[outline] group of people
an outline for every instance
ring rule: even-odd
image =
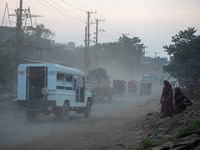
[[[166,117],[174,115],[172,114],[177,114],[185,110],[187,106],[191,105],[192,103],[192,101],[191,101],[182,93],[180,88],[178,87],[175,88],[174,92],[173,91],[172,86],[169,81],[165,80],[164,83],[164,85],[160,101],[161,105],[161,112],[160,117]],[[175,91],[175,94],[172,93],[174,93]]]

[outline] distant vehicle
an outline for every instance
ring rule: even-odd
[[[113,94],[116,96],[121,96],[125,95],[126,87],[126,82],[122,80],[113,80]]]
[[[141,80],[142,81],[151,82],[149,83],[153,84],[155,80],[155,78],[154,74],[150,73],[144,73]]]
[[[74,111],[78,113],[83,113],[86,118],[90,117],[91,111],[91,107],[93,103],[92,93],[86,90],[85,85],[85,77],[84,73],[77,69],[67,67],[55,64],[20,64],[18,68],[18,83],[17,100],[17,104],[24,107],[26,112],[26,116],[28,120],[34,120],[37,113],[43,113],[47,115],[54,112],[55,116],[64,121],[68,120],[69,116],[69,111]]]
[[[137,82],[132,80],[128,82],[128,94],[127,92],[128,95],[132,94],[136,94],[137,90]]]
[[[101,68],[97,68],[99,69],[90,70],[88,74],[87,79],[86,85],[87,89],[93,93],[94,97],[94,99],[102,99],[106,98],[110,101],[112,98],[112,93],[111,82],[108,75],[105,70],[106,69]]]
[[[152,93],[151,88],[151,84],[152,86],[151,82],[142,80],[140,82],[140,95],[151,95],[151,91]]]

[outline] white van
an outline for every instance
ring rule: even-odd
[[[88,92],[85,87],[85,78],[84,73],[77,69],[67,67],[55,64],[20,64],[18,68],[18,79],[17,102],[18,106],[24,106],[26,111],[26,116],[28,120],[34,120],[37,113],[43,113],[46,115],[53,113],[59,118],[65,121],[69,119],[69,111],[75,111],[78,113],[84,113],[84,115],[87,119],[90,115],[91,111],[91,105],[93,104],[93,100],[92,93]]]

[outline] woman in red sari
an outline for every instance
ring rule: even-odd
[[[170,82],[165,80],[164,83],[165,87],[164,85],[163,90],[161,97],[160,104],[161,102],[161,112],[160,116],[162,117],[166,117],[171,116],[174,111],[174,107],[173,96],[173,92],[172,87],[170,83]]]

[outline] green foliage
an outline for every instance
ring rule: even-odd
[[[184,126],[179,130],[178,129],[178,133],[177,136],[181,136],[179,135],[189,133],[196,132],[200,132],[200,120],[194,120],[194,121]]]
[[[43,24],[40,24],[35,27],[30,26],[25,29],[26,36],[33,36],[39,39],[41,38],[44,39],[52,39],[52,37],[56,34],[50,30],[46,28],[45,27]]]
[[[145,150],[154,146],[155,146],[155,141],[152,139],[144,139],[136,149],[137,150]]]
[[[188,28],[188,30],[178,32],[180,33],[178,34],[173,37],[172,38],[172,42],[175,43],[168,46],[164,46],[164,47],[168,53],[169,55],[173,55],[171,63],[168,65],[163,67],[164,71],[177,78],[182,79],[191,79],[196,80],[200,78],[200,43],[200,36],[198,35],[199,36],[194,35],[196,31],[194,28]]]
[[[177,135],[172,135],[168,136],[165,138],[166,140],[171,142],[175,140],[176,136]]]
[[[0,84],[4,84],[10,80],[13,79],[14,75],[14,68],[12,67],[13,65],[13,60],[14,56],[13,58],[14,54],[13,51],[6,49],[1,47],[0,50]]]
[[[123,35],[123,36],[119,38],[119,42],[121,47],[122,53],[123,58],[127,58],[125,60],[126,65],[131,68],[133,66],[138,66],[142,63],[139,62],[141,62],[141,58],[143,54],[144,45],[139,43],[142,41],[139,38],[139,37],[128,38],[127,36]]]
[[[91,49],[90,56],[91,58],[95,58],[94,62],[95,61],[99,60],[99,63],[103,62],[104,63],[108,63],[115,62],[120,66],[129,69],[133,70],[137,70],[142,66],[141,61],[141,59],[143,55],[144,45],[140,43],[142,41],[137,37],[130,38],[124,35],[123,35],[119,38],[118,42],[110,43],[106,43],[102,44],[97,47],[92,47]],[[96,51],[96,56],[98,56],[98,59],[97,57],[93,57],[91,54],[94,51]]]

